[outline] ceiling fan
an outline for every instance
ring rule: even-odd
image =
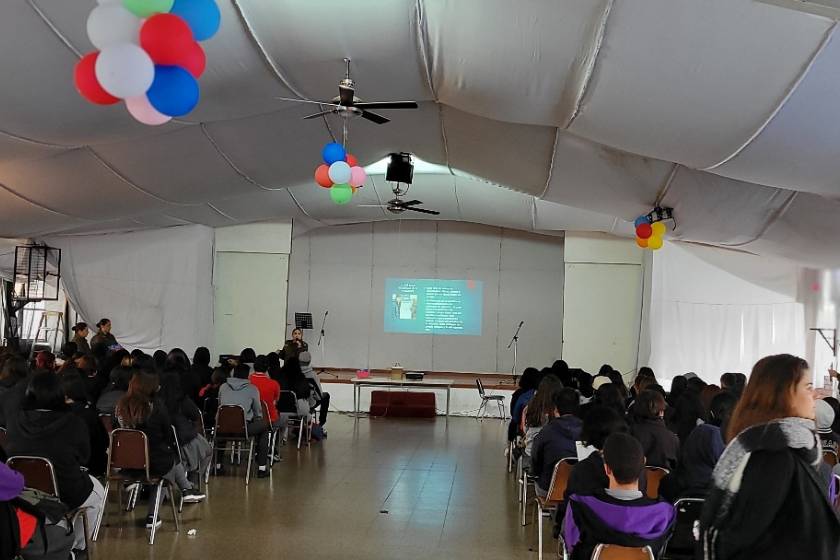
[[[432,215],[439,215],[441,212],[418,207],[422,202],[418,200],[404,201],[398,196],[395,199],[389,200],[386,204],[372,205],[358,205],[358,207],[369,207],[384,208],[394,214],[400,214],[406,211],[410,211]]]
[[[385,124],[391,120],[369,110],[373,109],[389,110],[394,109],[418,109],[417,101],[380,101],[366,102],[355,96],[355,83],[350,74],[350,58],[344,58],[346,69],[345,77],[339,83],[339,95],[330,101],[317,101],[280,97],[276,97],[276,99],[293,102],[314,104],[328,108],[302,118],[306,119],[313,119],[327,115],[334,114],[346,119],[360,117],[378,124]]]

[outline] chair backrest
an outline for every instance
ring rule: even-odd
[[[246,415],[244,408],[239,405],[220,405],[217,410],[216,419],[216,434],[226,437],[241,437],[248,438]]]
[[[7,441],[7,432],[5,428],[0,428],[0,448],[5,448]]]
[[[184,463],[183,453],[182,452],[180,443],[176,427],[172,424],[171,427],[179,460],[179,462]]]
[[[150,479],[149,466],[149,460],[148,439],[145,433],[139,430],[120,428],[115,428],[110,435],[110,442],[108,466],[108,476],[112,469],[138,470],[144,471],[146,478]]]
[[[676,515],[673,532],[668,540],[665,549],[668,557],[692,557],[694,553],[694,524],[700,517],[705,499],[699,498],[682,498],[677,500],[674,504]]]
[[[58,486],[53,465],[50,460],[42,457],[28,456],[13,456],[8,459],[6,464],[12,469],[17,471],[23,475],[26,487],[36,489],[48,494],[60,497]]]
[[[836,466],[838,463],[838,455],[836,451],[830,450],[823,450],[823,460],[832,467]]]
[[[646,487],[646,494],[648,498],[655,499],[659,497],[659,488],[662,478],[668,474],[669,474],[669,470],[661,467],[649,466],[645,466],[647,486]]]
[[[263,417],[266,422],[270,423],[270,419],[269,408],[267,402],[263,400],[261,400],[261,406]]]
[[[100,422],[108,435],[114,430],[113,419],[112,415],[105,413],[100,413],[99,417]]]
[[[599,544],[593,552],[592,560],[656,560],[650,547],[642,547],[636,548],[617,546],[619,545]]]
[[[476,383],[477,389],[481,397],[485,397],[485,390],[483,386],[483,384],[480,379],[476,379]]]
[[[295,391],[285,390],[281,390],[277,405],[278,412],[292,414],[297,414],[297,397]]]
[[[553,472],[550,486],[546,497],[546,501],[551,502],[563,502],[569,477],[574,466],[577,462],[577,457],[569,457],[562,459],[556,463]]]

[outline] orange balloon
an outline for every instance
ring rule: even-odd
[[[329,170],[329,166],[323,164],[316,168],[315,175],[315,180],[318,185],[325,188],[331,188],[333,184],[328,174]]]
[[[639,247],[643,248],[647,248],[648,246],[648,239],[640,238],[641,237],[636,237],[636,242]]]

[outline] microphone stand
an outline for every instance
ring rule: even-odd
[[[325,325],[328,312],[326,310],[322,320],[322,325],[320,331],[319,338],[317,342],[317,346],[321,347],[321,355],[322,369],[325,364],[325,352],[326,342]]]
[[[521,321],[516,330],[510,342],[507,347],[509,350],[513,345],[514,357],[512,371],[513,384],[516,384],[517,380],[517,361],[519,333],[521,329],[524,324],[524,321]]]

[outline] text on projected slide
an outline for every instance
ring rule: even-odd
[[[449,335],[481,335],[483,295],[483,282],[473,280],[421,279],[387,278],[385,282],[384,299],[384,332],[397,333]]]

